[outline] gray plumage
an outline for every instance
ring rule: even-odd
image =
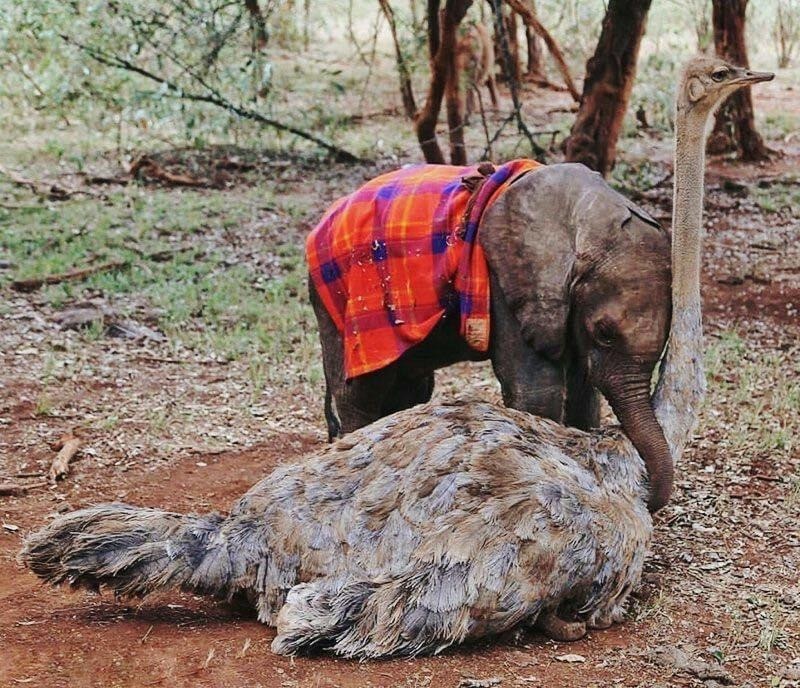
[[[278,627],[272,649],[285,655],[318,647],[356,658],[435,652],[455,643],[494,634],[558,611],[600,627],[619,617],[620,606],[639,578],[651,531],[643,463],[617,427],[589,434],[505,408],[464,402],[445,406],[421,406],[383,419],[294,464],[281,466],[242,497],[227,517],[184,515],[118,504],[100,505],[63,516],[28,538],[21,558],[38,575],[51,582],[94,588],[103,583],[122,595],[143,595],[168,585],[227,598],[244,592],[256,607],[260,621]]]

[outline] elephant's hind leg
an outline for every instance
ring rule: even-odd
[[[386,415],[430,401],[434,388],[434,372],[430,373],[416,377],[407,377],[403,375],[399,375],[385,397],[382,409],[382,415]]]

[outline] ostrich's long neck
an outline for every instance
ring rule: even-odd
[[[674,461],[678,461],[691,435],[705,391],[700,286],[703,196],[705,163],[705,132],[709,113],[687,112],[679,107],[676,119],[676,134],[672,237],[672,285],[673,313],[667,352],[661,367],[661,373],[654,398],[654,407],[657,418],[662,427]]]

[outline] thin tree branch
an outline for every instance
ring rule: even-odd
[[[567,88],[573,98],[576,102],[580,102],[580,95],[575,86],[563,55],[558,45],[553,37],[541,23],[528,6],[521,0],[506,0],[511,8],[521,16],[526,26],[530,26],[544,41],[556,64],[561,74]],[[491,0],[493,4],[495,0]]]
[[[268,34],[265,19],[262,13],[257,0],[244,0],[244,4],[251,17],[253,23],[254,41],[257,48],[261,50],[266,47],[268,40]]]
[[[136,73],[166,87],[170,94],[185,100],[208,103],[226,110],[242,118],[249,119],[282,131],[288,132],[314,143],[333,154],[336,160],[342,162],[361,162],[361,159],[350,152],[334,144],[308,132],[266,116],[256,111],[233,104],[216,91],[206,86],[210,93],[202,94],[188,92],[172,82],[126,60],[81,43],[64,34],[59,34],[64,41],[84,51],[94,60],[107,66]]]
[[[410,72],[399,42],[394,12],[388,0],[378,0],[381,8],[388,22],[395,50],[398,73],[400,81],[400,90],[405,112],[408,117],[413,120],[417,113],[417,109],[413,92]]]
[[[502,12],[502,0],[490,0],[495,16],[495,27],[503,58],[503,70],[512,97],[513,109],[512,117],[516,119],[518,131],[526,137],[533,153],[542,159],[546,158],[546,150],[535,142],[533,135],[523,120],[521,112],[521,103],[519,98],[517,77],[514,73],[505,23]]]

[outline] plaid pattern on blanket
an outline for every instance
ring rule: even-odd
[[[472,348],[486,352],[489,342],[489,279],[484,253],[476,239],[481,215],[505,187],[518,176],[541,165],[536,161],[521,159],[494,168],[473,166],[415,165],[375,178],[350,195],[335,201],[307,239],[306,250],[311,279],[334,323],[344,335],[346,375],[348,379],[382,368],[397,359],[408,349],[424,339],[444,315],[460,315],[460,333]]]

